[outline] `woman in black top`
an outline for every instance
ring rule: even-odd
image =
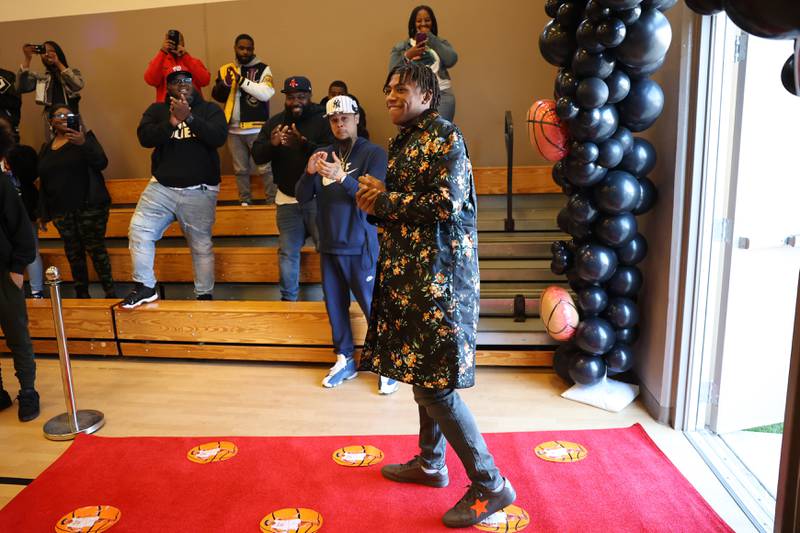
[[[76,130],[67,127],[67,119],[80,120],[67,106],[57,106],[49,116],[54,138],[43,147],[39,155],[39,173],[41,182],[40,199],[40,211],[43,222],[52,220],[64,243],[65,252],[69,261],[77,298],[89,298],[89,278],[86,257],[88,251],[107,298],[116,298],[110,262],[104,239],[109,214],[110,198],[100,171],[106,168],[108,160],[101,146],[91,131],[83,133],[80,127]]]

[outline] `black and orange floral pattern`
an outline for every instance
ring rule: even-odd
[[[426,112],[412,125],[402,129],[390,145],[386,183],[387,191],[379,196],[375,205],[375,218],[383,229],[380,239],[381,248],[371,315],[360,367],[403,382],[429,388],[466,388],[474,385],[476,332],[479,314],[479,274],[477,248],[476,203],[472,168],[461,132],[434,112]]]

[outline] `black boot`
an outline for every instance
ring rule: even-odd
[[[8,392],[0,388],[0,411],[5,409],[11,406],[13,402]]]
[[[30,421],[38,417],[40,413],[39,396],[38,392],[31,388],[29,388],[20,390],[18,397],[19,406],[18,417],[20,421],[25,422]]]

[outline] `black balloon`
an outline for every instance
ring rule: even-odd
[[[597,164],[607,168],[614,168],[620,163],[624,155],[623,150],[622,143],[612,138],[605,141],[599,145],[599,151],[597,160]]]
[[[566,276],[571,289],[576,292],[577,292],[587,287],[592,285],[592,284],[581,279],[577,274],[576,269],[572,269],[567,272]]]
[[[558,212],[556,219],[557,225],[562,232],[568,233],[569,227],[572,222],[571,217],[565,206]]]
[[[596,220],[599,215],[599,212],[589,197],[582,193],[575,193],[569,200],[567,204],[567,209],[571,219],[575,222],[585,224],[590,224]]]
[[[586,5],[584,12],[585,15],[590,21],[597,22],[609,17],[611,14],[611,9],[604,6],[596,0],[589,0]]]
[[[677,0],[642,0],[641,7],[645,9],[655,8],[663,12],[673,7],[677,2]]]
[[[582,224],[571,220],[567,231],[574,239],[579,241],[587,239],[591,236],[592,232],[592,227],[588,224]]]
[[[544,8],[546,13],[549,17],[554,18],[557,16],[558,10],[560,6],[565,0],[545,0]]]
[[[620,126],[614,133],[611,138],[615,139],[621,143],[623,148],[623,153],[626,155],[632,151],[634,144],[634,138],[631,132],[627,128]]]
[[[570,384],[574,383],[569,374],[569,369],[571,366],[572,357],[576,354],[576,349],[570,344],[561,344],[555,351],[553,357],[553,366],[557,375]]]
[[[666,55],[656,62],[641,66],[632,66],[619,63],[618,62],[617,67],[626,73],[632,80],[645,78],[650,76],[662,67],[666,59]]]
[[[570,196],[575,193],[578,192],[579,189],[571,184],[567,183],[564,184],[560,186],[564,195],[569,196]]]
[[[610,214],[617,214],[633,210],[639,204],[641,193],[641,189],[638,181],[635,176],[627,172],[616,170],[609,172],[602,182],[597,185],[594,190],[596,204],[598,208],[604,212]]]
[[[641,234],[638,234],[622,246],[615,249],[620,264],[628,266],[635,265],[639,263],[645,258],[648,248],[646,240]]]
[[[568,161],[567,172],[567,178],[569,183],[577,187],[589,187],[598,183],[606,176],[608,169],[593,163],[582,164],[576,161]]]
[[[796,0],[760,0],[756,3],[752,0],[723,0],[723,6],[728,17],[738,26],[745,31],[758,37],[784,39],[800,37],[800,3]]]
[[[578,85],[578,80],[572,72],[568,69],[561,69],[556,77],[555,86],[556,93],[562,96],[570,96],[574,95]]]
[[[571,266],[569,261],[567,257],[562,254],[554,255],[551,261],[550,268],[552,273],[556,275],[564,275]]]
[[[598,315],[605,309],[608,303],[608,296],[605,290],[597,286],[589,286],[577,292],[577,304],[584,317],[589,317]]]
[[[648,140],[638,137],[633,139],[631,151],[624,156],[619,166],[619,170],[624,170],[638,176],[644,176],[650,173],[655,167],[657,160],[655,147]]]
[[[619,122],[619,116],[615,105],[605,105],[600,108],[584,110],[578,113],[577,117],[569,122],[568,125],[571,136],[576,140],[581,141],[591,141],[599,144],[612,136],[618,128]]]
[[[571,144],[569,155],[573,158],[584,164],[594,162],[598,159],[600,150],[598,146],[594,143],[588,142],[580,142],[576,141]]]
[[[665,101],[663,91],[658,83],[648,78],[632,80],[630,91],[627,97],[617,104],[620,122],[630,130],[636,132],[643,131],[653,125],[663,110]]]
[[[609,299],[609,303],[604,312],[603,315],[611,325],[618,329],[630,328],[638,324],[639,318],[638,308],[636,304],[632,299],[624,297],[614,297]]]
[[[603,358],[579,353],[572,357],[569,370],[569,374],[573,381],[585,385],[592,385],[602,380],[606,374],[606,365]]]
[[[641,177],[639,180],[639,184],[641,191],[640,200],[632,212],[636,215],[640,215],[649,211],[653,206],[657,200],[657,189],[651,180],[646,177]]]
[[[618,103],[627,97],[630,91],[631,85],[630,77],[623,71],[616,69],[604,80],[609,90],[608,103]]]
[[[579,82],[575,97],[578,104],[584,108],[598,108],[606,104],[609,94],[609,89],[605,82],[599,78],[591,77],[583,79]]]
[[[607,366],[607,370],[609,375],[625,372],[631,369],[634,363],[634,357],[632,349],[626,344],[622,342],[617,342],[610,351],[605,354],[604,359]]]
[[[591,317],[583,320],[578,324],[574,338],[575,344],[582,350],[588,353],[596,355],[601,355],[607,352],[612,348],[616,341],[616,335],[614,329],[609,322],[602,318],[595,317]]]
[[[604,6],[616,10],[622,10],[634,8],[640,4],[641,0],[598,0],[599,3]]]
[[[556,113],[560,119],[567,121],[576,117],[580,110],[571,97],[567,96],[561,96],[556,102]]]
[[[636,296],[642,285],[643,281],[641,272],[637,267],[620,265],[617,268],[614,274],[609,280],[606,285],[608,293],[615,296],[622,296],[632,298]]]
[[[800,96],[800,92],[799,92],[795,82],[794,54],[787,59],[782,68],[781,75],[781,80],[784,87],[789,93],[796,96]]]
[[[617,342],[624,343],[630,345],[634,344],[639,337],[639,331],[638,327],[633,327],[631,328],[624,328],[615,330],[616,338]]]
[[[564,27],[554,21],[550,21],[546,25],[539,39],[539,45],[540,51],[545,60],[551,64],[557,66],[569,66],[572,60],[576,46],[574,31]]]
[[[597,53],[593,53],[583,48],[579,48],[575,53],[571,65],[573,71],[578,78],[595,77],[603,79],[610,75],[614,68],[615,62],[612,56],[604,52]]]
[[[596,28],[593,22],[587,19],[581,22],[576,31],[576,41],[578,46],[590,52],[595,53],[602,52],[606,47],[600,43],[596,35]]]
[[[566,181],[565,168],[565,164],[562,159],[554,164],[551,170],[551,174],[554,182],[558,185],[563,185]]]
[[[567,1],[559,7],[555,18],[558,23],[565,27],[574,27],[582,20],[583,5],[580,5],[576,2]]]
[[[592,283],[602,283],[611,278],[617,266],[618,262],[615,252],[610,248],[597,244],[585,244],[577,249],[575,255],[575,270],[578,276],[583,280]]]
[[[607,48],[614,48],[621,44],[625,38],[627,30],[625,25],[620,19],[614,18],[610,18],[601,22],[597,25],[595,34],[598,42],[603,46]]]
[[[636,67],[651,64],[657,61],[665,55],[670,45],[672,35],[670,23],[665,16],[657,9],[649,9],[644,11],[636,22],[628,26],[626,38],[618,47],[614,49],[616,56],[622,63]]]
[[[615,11],[614,15],[621,20],[627,26],[634,24],[640,18],[642,11],[641,7],[637,6],[637,7],[631,9]]]
[[[713,15],[722,11],[723,9],[723,0],[685,0],[686,5],[693,11],[702,15]]]
[[[631,213],[622,213],[622,214],[606,216],[600,218],[593,228],[594,233],[602,243],[612,247],[620,247],[636,236],[638,228],[636,219]]]

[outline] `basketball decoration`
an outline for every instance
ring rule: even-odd
[[[273,512],[264,517],[260,523],[260,528],[263,533],[313,533],[319,530],[324,522],[319,512],[312,509],[304,508],[284,508]]]
[[[523,509],[515,505],[510,505],[496,512],[474,526],[477,530],[492,532],[516,532],[521,531],[527,527],[530,523],[530,518],[528,513]]]
[[[528,130],[530,143],[534,146],[544,158],[550,161],[559,161],[567,155],[569,136],[568,130],[556,113],[555,102],[549,99],[535,101],[528,111]]]
[[[545,326],[547,333],[554,339],[558,341],[566,341],[574,336],[579,320],[579,314],[572,298],[566,289],[556,286],[549,286],[543,292],[540,299],[540,316]]]
[[[122,513],[118,508],[107,505],[100,505],[96,506],[88,506],[79,508],[64,516],[56,523],[54,530],[58,533],[98,533],[106,531],[116,524],[121,519]]]
[[[232,458],[238,454],[238,448],[233,442],[227,441],[215,441],[196,446],[187,452],[187,457],[190,461],[201,464],[224,461]]]
[[[333,461],[340,465],[350,467],[364,467],[379,463],[383,460],[384,456],[383,452],[379,449],[370,445],[353,445],[340,448],[334,451],[332,455]]]
[[[549,441],[539,444],[535,449],[535,453],[537,457],[546,461],[561,463],[577,462],[587,458],[588,452],[584,446],[577,443],[566,441]]]

